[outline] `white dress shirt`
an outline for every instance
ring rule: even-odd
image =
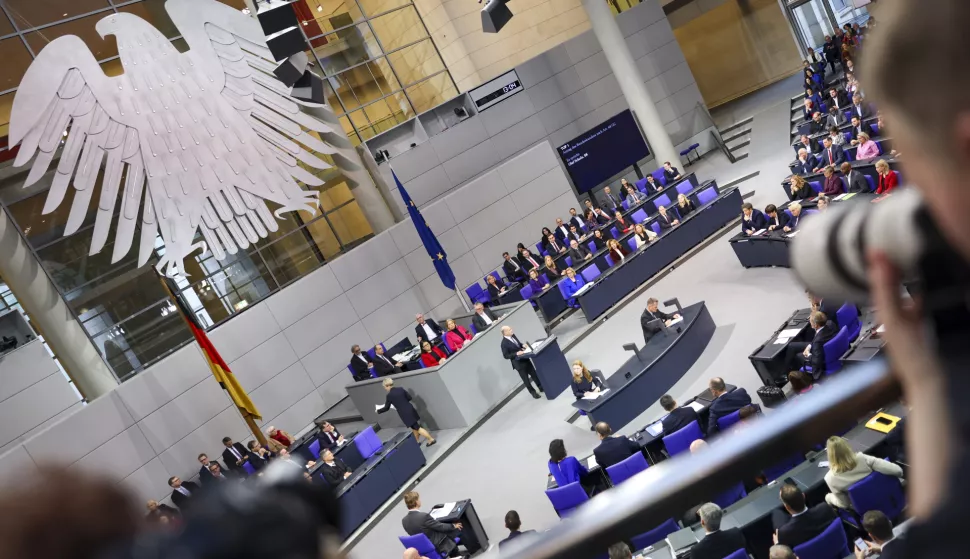
[[[429,340],[433,339],[437,337],[437,335],[427,322],[422,325],[424,329],[424,330],[428,337],[427,339]]]
[[[482,318],[486,325],[490,325],[493,321],[488,317],[486,313],[482,312],[477,315]]]

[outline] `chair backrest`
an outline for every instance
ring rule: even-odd
[[[723,509],[725,509],[743,498],[747,495],[743,482],[738,483],[719,495],[715,496],[712,501]]]
[[[803,462],[805,458],[797,453],[777,464],[764,468],[763,473],[768,483],[769,482],[774,481]]]
[[[666,186],[667,182],[666,176],[664,174],[664,170],[662,167],[657,169],[651,173],[654,177],[656,181],[660,183],[661,185]]]
[[[693,190],[694,186],[689,180],[685,180],[677,184],[675,188],[678,194],[682,194],[687,195]]]
[[[321,449],[321,444],[319,439],[314,439],[308,447],[308,450],[315,459],[317,459],[320,457]]]
[[[669,535],[680,530],[679,525],[673,519],[669,519],[656,528],[632,538],[630,543],[633,543],[634,549],[643,549],[665,539]]]
[[[817,193],[821,192],[822,190],[822,186],[820,182],[818,181],[809,181],[809,186]]]
[[[688,450],[691,443],[696,440],[705,438],[697,421],[696,420],[672,434],[663,437],[663,441],[668,453],[671,457]]]
[[[847,491],[854,510],[861,514],[873,510],[878,510],[884,513],[891,520],[898,518],[906,505],[906,498],[899,479],[875,471],[849,487]]]
[[[634,212],[631,216],[632,221],[637,224],[642,223],[648,219],[647,213],[641,208]]]
[[[568,298],[564,290],[565,284],[566,283],[561,281],[556,284],[558,288],[563,299],[568,299]]]
[[[440,554],[438,553],[433,544],[427,536],[423,533],[412,536],[399,536],[399,540],[406,549],[413,548],[417,550],[420,556],[426,557],[429,559],[442,559]]]
[[[641,452],[637,452],[626,459],[612,466],[606,468],[607,473],[614,486],[618,485],[638,473],[648,468],[648,464],[644,456]]]
[[[653,221],[649,226],[657,235],[661,235],[661,228],[658,222],[657,221]]]
[[[546,494],[560,518],[564,518],[578,507],[590,499],[587,494],[578,481],[561,487],[546,490]]]
[[[836,312],[837,321],[840,326],[846,326],[857,320],[858,313],[856,307],[849,303],[845,303]]]
[[[643,178],[636,181],[635,184],[636,188],[642,192],[646,192],[647,179]]]
[[[747,554],[746,549],[742,548],[737,550],[724,558],[722,559],[747,559]]]
[[[892,171],[896,176],[898,185],[903,185],[903,179],[901,173],[898,171]]]
[[[595,253],[597,249],[596,248],[595,242],[591,241],[590,241],[587,246],[589,250],[591,253]]]
[[[254,475],[256,474],[256,470],[254,466],[247,460],[248,461],[244,462],[242,466],[247,475]]]
[[[841,559],[851,555],[848,545],[846,535],[840,519],[836,518],[820,535],[794,548],[795,555],[800,559]]]
[[[848,147],[843,150],[847,161],[852,161],[856,160],[857,145],[852,147]]]
[[[520,289],[520,294],[524,301],[528,299],[533,295],[533,289],[531,285],[527,284]]]
[[[621,203],[621,204],[624,209],[625,210],[629,210],[629,206],[630,207],[628,202],[627,199],[624,199]]]
[[[584,279],[588,282],[592,282],[602,274],[598,267],[595,263],[594,263],[583,269],[581,273]]]
[[[618,230],[616,226],[611,226],[611,231],[613,238],[619,238],[620,236],[619,230]]]
[[[872,132],[872,136],[875,137],[879,135],[880,130],[877,123],[873,123],[869,125]]]
[[[672,205],[670,198],[667,194],[660,194],[653,199],[653,203],[655,207],[659,208],[661,206],[668,208]]]
[[[484,288],[477,282],[465,289],[465,290],[470,300],[474,303],[483,303],[489,300],[486,292]]]
[[[375,432],[373,426],[369,426],[356,436],[354,440],[361,457],[365,460],[381,449],[382,443]]]
[[[790,218],[794,217],[793,216],[792,212],[788,209],[786,208],[784,211],[785,214]]]
[[[536,248],[537,254],[542,254],[540,255],[545,256],[547,253],[544,249],[541,242],[538,243],[537,242],[535,246]]]
[[[633,237],[627,241],[629,249],[632,251],[636,251],[636,241]]]
[[[850,131],[846,131],[842,133],[846,142],[850,142],[852,139],[852,134]]]
[[[564,260],[568,268],[572,266],[572,261],[571,256],[566,256]]]
[[[715,199],[718,195],[716,188],[712,186],[702,191],[697,194],[697,198],[701,205],[707,204]]]
[[[717,423],[719,430],[723,431],[723,430],[727,429],[739,421],[740,421],[740,409],[725,416],[718,418]]]
[[[348,371],[352,374],[350,375],[352,375],[356,374],[355,373],[353,369],[349,363],[347,366]]]
[[[849,342],[848,330],[846,326],[842,326],[837,335],[823,345],[826,364],[826,374],[830,374],[841,369],[841,356],[848,350]]]
[[[605,257],[605,261],[608,267],[612,267],[614,266],[614,262],[612,258],[608,253]]]
[[[870,193],[871,192],[876,190],[876,185],[875,181],[872,176],[868,175],[864,175],[865,178],[869,186]]]

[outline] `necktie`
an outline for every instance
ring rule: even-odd
[[[379,356],[389,365],[391,365],[390,361],[383,355]]]
[[[831,164],[833,164],[834,163],[832,155],[832,151],[830,147],[828,151],[828,152],[830,163]]]
[[[513,260],[515,259],[511,259],[510,262],[512,262],[513,265],[516,270],[520,269],[519,268],[518,264]]]
[[[241,459],[241,456],[237,450],[233,447],[229,447],[232,453],[237,459]]]
[[[517,338],[517,337],[513,335],[511,339],[512,339],[515,344],[519,347],[521,347],[521,344]]]
[[[539,267],[535,260],[531,257],[527,260],[535,267],[533,268],[537,268]]]

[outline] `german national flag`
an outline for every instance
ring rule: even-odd
[[[215,378],[244,416],[248,414],[253,420],[262,420],[261,416],[246,392],[241,386],[206,334],[205,330],[197,321],[194,313],[184,303],[178,295],[180,291],[174,281],[170,278],[159,275],[160,280],[164,288],[173,299],[180,313],[202,350],[204,356]]]

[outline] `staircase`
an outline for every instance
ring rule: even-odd
[[[751,142],[751,128],[753,120],[753,116],[748,118],[723,129],[718,130],[726,146],[736,160],[741,160],[749,156],[748,147]]]

